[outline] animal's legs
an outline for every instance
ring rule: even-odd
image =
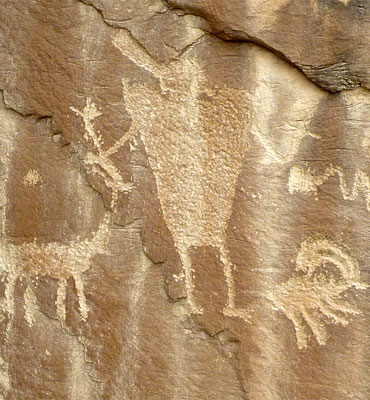
[[[303,317],[311,329],[317,340],[320,345],[324,345],[326,342],[327,338],[327,334],[323,325],[319,318],[318,314],[315,316],[312,311],[307,308],[308,307],[303,306],[302,309],[302,313]]]
[[[220,249],[221,260],[224,266],[224,274],[226,279],[228,296],[227,303],[223,311],[225,316],[242,318],[246,322],[250,322],[251,313],[244,309],[240,309],[236,308],[235,303],[235,285],[233,276],[232,272],[233,266],[230,260],[230,256],[224,244]]]
[[[202,314],[203,312],[202,308],[198,305],[194,296],[194,285],[192,273],[191,259],[188,253],[188,249],[180,249],[179,254],[181,261],[185,276],[185,282],[188,302],[190,307],[191,314]]]
[[[282,311],[286,314],[287,318],[291,320],[293,322],[295,330],[298,348],[301,349],[307,347],[308,336],[307,335],[305,331],[304,324],[304,320],[301,313],[298,310],[292,309],[289,310],[285,308],[281,308],[281,312]]]
[[[30,327],[31,326],[32,326],[34,322],[35,317],[35,313],[37,302],[37,300],[31,286],[31,282],[28,278],[27,282],[27,286],[24,295],[24,309],[25,317]]]

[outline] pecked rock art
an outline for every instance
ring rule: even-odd
[[[29,170],[27,174],[24,177],[23,182],[25,186],[32,187],[42,184],[43,180],[38,171],[33,169],[31,170]]]
[[[260,106],[268,109],[267,113],[249,123],[251,97],[243,90],[210,85],[197,61],[192,57],[190,48],[178,59],[165,66],[155,60],[122,29],[112,40],[122,54],[155,79],[156,83],[147,84],[123,76],[122,83],[126,109],[132,121],[128,132],[111,147],[105,151],[103,137],[95,133],[94,120],[102,115],[91,98],[87,99],[85,108],[81,111],[70,107],[85,122],[85,140],[91,141],[97,153],[87,153],[86,162],[92,172],[104,178],[112,192],[111,208],[115,206],[119,193],[131,190],[132,184],[123,182],[118,168],[108,157],[139,135],[144,144],[151,167],[155,175],[159,198],[166,223],[174,239],[184,272],[173,276],[176,281],[184,281],[191,314],[202,314],[203,310],[196,298],[195,268],[189,254],[191,247],[212,246],[218,250],[223,264],[228,296],[223,315],[250,321],[251,311],[237,307],[233,268],[226,242],[226,229],[233,203],[236,183],[248,144],[247,126],[263,146],[271,162],[286,163],[294,160],[303,139],[309,136],[318,141],[321,137],[310,132],[308,126],[319,103],[326,94],[300,77],[308,89],[301,100],[292,94],[291,106],[294,110],[294,120],[285,117],[277,125],[285,135],[285,148],[279,149],[279,144],[266,135],[270,114],[278,114],[272,103],[272,95],[268,89],[271,82],[280,78],[276,71],[267,79],[260,79],[253,95],[260,100],[260,104],[253,104],[253,113],[258,113]],[[306,348],[309,336],[306,331],[309,327],[319,344],[325,344],[327,339],[325,323],[349,324],[349,314],[355,315],[361,313],[341,299],[342,293],[351,288],[362,289],[368,287],[360,281],[358,263],[343,249],[327,238],[307,240],[303,243],[297,259],[297,274],[265,296],[272,302],[275,310],[283,311],[294,324],[299,349]],[[289,181],[289,193],[300,191],[307,194],[313,192],[331,176],[338,173],[344,199],[354,199],[369,186],[368,179],[363,173],[357,175],[353,190],[348,189],[340,167],[331,167],[320,177],[313,170],[292,166]],[[339,271],[341,279],[335,278],[334,269]]]
[[[332,91],[368,82],[367,27],[370,3],[363,1],[317,0],[318,10],[311,8],[311,0],[275,1],[185,0],[199,8],[161,10],[161,0],[148,1],[135,8],[135,2],[106,0],[68,1],[60,7],[45,0],[4,2],[1,81],[7,104],[25,115],[7,115],[1,119],[1,133],[9,149],[14,139],[14,155],[0,148],[3,176],[10,170],[9,184],[0,183],[1,211],[6,218],[3,245],[17,266],[16,283],[6,290],[14,295],[14,318],[8,318],[8,303],[4,293],[7,281],[7,265],[3,265],[1,291],[0,384],[10,391],[3,398],[105,399],[129,397],[139,398],[313,399],[369,398],[369,306],[363,282],[368,283],[366,265],[369,255],[365,176],[356,193],[353,188],[357,168],[370,176],[367,164],[369,144],[369,108],[353,90],[353,107],[342,99],[349,94],[331,95],[313,85],[312,80]],[[75,288],[78,275],[59,259],[44,263],[55,277],[49,283],[40,273],[21,269],[27,253],[47,251],[47,261],[57,257],[53,252],[74,256],[76,248],[84,249],[81,275],[83,300],[79,303]],[[314,178],[323,175],[331,164],[343,170],[349,201],[343,199],[338,171],[318,186],[307,181],[308,192],[288,191],[290,169],[294,166],[310,167]],[[112,209],[119,228],[112,229],[105,257],[84,245],[85,239],[93,240],[92,223],[96,227],[104,206]],[[197,38],[188,36],[187,25],[195,25],[189,13],[207,17],[206,37],[185,51],[185,45]],[[117,49],[112,47],[112,38],[125,26],[160,63],[155,61],[133,41],[116,36]],[[333,238],[342,238],[349,248],[322,237],[302,241],[315,232],[322,234],[327,227]],[[63,298],[63,290],[68,292],[59,305],[57,320],[46,317],[56,313],[54,300]],[[64,282],[58,268],[66,270],[67,289],[56,290]],[[3,125],[8,119],[20,121],[12,131]],[[293,246],[297,246],[297,264],[289,262]],[[185,297],[188,289],[188,298],[172,303],[167,296]],[[202,318],[191,319],[188,312],[203,312]],[[137,150],[129,152],[137,134]],[[216,12],[202,12],[208,3]],[[90,182],[81,170],[85,163]],[[77,229],[82,239],[69,235]],[[44,145],[49,139],[56,152]],[[313,201],[316,189],[321,201]],[[82,315],[82,303],[90,308]],[[236,44],[222,39],[240,39]],[[352,113],[361,110],[361,120]],[[307,80],[298,68],[313,79]]]
[[[57,298],[56,302],[57,314],[63,324],[66,317],[65,304],[67,281],[71,276],[74,280],[79,302],[79,309],[82,321],[88,318],[88,307],[84,293],[83,273],[89,269],[93,258],[96,254],[105,252],[109,237],[108,218],[105,218],[91,239],[77,240],[67,243],[52,242],[39,244],[35,240],[29,243],[13,244],[4,240],[0,248],[0,266],[2,274],[6,276],[5,301],[5,306],[10,318],[7,329],[8,333],[12,326],[12,318],[15,312],[14,299],[14,291],[17,280],[25,280],[28,284],[24,297],[25,317],[31,326],[33,322],[33,309],[35,305],[35,297],[29,284],[40,276],[47,275],[54,279],[58,280]]]
[[[84,137],[87,143],[91,142],[95,152],[87,152],[86,156],[84,160],[88,171],[103,178],[106,186],[111,190],[111,200],[110,207],[114,209],[119,193],[128,192],[132,190],[134,184],[130,183],[124,182],[119,170],[114,164],[110,157],[118,151],[129,140],[133,138],[133,136],[130,132],[121,138],[113,145],[107,149],[104,149],[104,141],[101,135],[95,132],[94,125],[94,120],[103,115],[98,110],[90,98],[87,98],[86,105],[82,111],[78,110],[74,107],[69,107],[72,111],[82,118],[85,128],[85,132]]]
[[[322,185],[331,177],[337,175],[339,182],[339,186],[344,200],[354,200],[362,194],[365,199],[367,210],[370,211],[370,178],[366,173],[360,170],[356,171],[352,188],[349,187],[344,176],[343,170],[338,166],[331,165],[321,174],[317,173],[315,170],[309,167],[305,168],[300,166],[293,166],[290,171],[288,187],[290,193],[299,192],[308,195],[317,193],[318,187]]]
[[[198,62],[189,56],[191,48],[186,51],[179,60],[174,60],[168,65],[159,64],[146,53],[130,36],[128,32],[121,30],[113,39],[113,43],[125,56],[156,79],[158,85],[147,85],[132,81],[123,77],[122,82],[126,108],[132,120],[129,137],[140,134],[156,179],[159,198],[166,223],[174,239],[176,249],[180,257],[184,273],[184,278],[191,314],[202,314],[202,309],[195,298],[194,269],[189,254],[190,247],[212,246],[218,250],[223,263],[228,292],[228,299],[224,309],[224,315],[249,320],[249,311],[236,308],[234,280],[232,272],[233,268],[227,247],[225,230],[230,216],[237,179],[242,165],[243,155],[247,148],[246,128],[248,120],[248,100],[241,90],[230,88],[205,85],[206,79]]]
[[[320,345],[324,345],[328,338],[324,324],[333,323],[345,326],[349,324],[349,315],[357,315],[362,313],[342,298],[348,289],[363,290],[369,286],[361,281],[358,262],[343,248],[327,238],[312,238],[305,240],[302,244],[296,260],[296,274],[287,281],[264,295],[273,303],[273,308],[278,311],[282,311],[293,323],[296,331],[297,344],[299,349],[307,347],[309,336],[306,328],[306,324]]]

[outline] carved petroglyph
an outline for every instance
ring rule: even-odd
[[[346,182],[343,171],[340,167],[331,165],[321,174],[317,173],[314,169],[297,166],[292,167],[290,173],[288,187],[290,193],[299,192],[309,195],[310,194],[316,194],[319,186],[323,184],[331,177],[337,175],[339,180],[339,186],[344,200],[355,200],[362,193],[365,198],[367,210],[370,211],[370,177],[362,171],[358,170],[355,174],[354,181],[352,189],[349,188]]]
[[[122,137],[113,145],[107,149],[103,149],[104,143],[102,136],[96,133],[94,127],[94,120],[102,115],[90,98],[87,98],[86,104],[83,110],[80,111],[73,107],[70,107],[73,112],[82,117],[85,127],[85,132],[84,137],[87,142],[93,145],[95,152],[87,152],[85,160],[89,173],[90,172],[103,178],[105,184],[111,191],[111,200],[110,207],[114,208],[118,199],[118,194],[131,191],[133,187],[132,183],[124,182],[119,170],[114,164],[110,157],[126,144],[126,142],[133,138],[134,130],[133,126],[128,133]]]
[[[359,290],[365,289],[369,286],[361,282],[358,262],[344,249],[328,238],[307,239],[302,244],[296,260],[296,275],[276,288],[270,290],[266,297],[273,302],[274,308],[283,312],[293,323],[296,331],[297,343],[299,349],[307,347],[309,336],[306,330],[306,324],[308,325],[319,344],[324,345],[328,338],[325,323],[341,324],[345,326],[349,324],[348,314],[357,315],[361,312],[342,299],[344,292],[352,288]]]
[[[191,49],[186,51],[180,60],[176,60],[167,65],[161,65],[149,56],[131,37],[128,32],[121,30],[113,39],[114,45],[128,58],[138,66],[151,74],[158,80],[158,85],[140,83],[124,78],[122,80],[126,109],[132,120],[131,130],[140,134],[146,149],[151,167],[155,175],[160,202],[167,225],[172,235],[182,264],[189,305],[192,313],[201,314],[202,310],[195,297],[194,270],[189,253],[190,247],[212,246],[218,249],[223,263],[228,292],[228,300],[224,310],[225,315],[249,320],[249,314],[246,310],[238,309],[235,304],[235,290],[232,272],[233,268],[226,245],[226,228],[230,215],[237,181],[247,143],[246,129],[248,110],[248,99],[241,90],[223,87],[210,87],[198,62],[191,58]]]
[[[105,252],[109,238],[108,221],[107,217],[101,224],[91,239],[77,240],[67,244],[55,242],[38,244],[36,240],[30,243],[14,244],[3,241],[0,248],[0,268],[6,279],[5,298],[5,306],[10,318],[8,326],[8,332],[12,325],[12,318],[15,312],[14,297],[15,286],[18,280],[25,280],[28,286],[24,295],[25,318],[32,326],[34,312],[36,305],[36,299],[30,285],[32,281],[37,281],[40,276],[48,276],[59,281],[58,285],[56,305],[58,316],[63,323],[66,317],[65,304],[67,279],[73,277],[79,301],[79,308],[82,321],[88,318],[88,307],[84,293],[83,273],[90,268],[92,259],[96,254]]]
[[[33,187],[42,183],[44,181],[37,170],[29,170],[27,174],[24,177],[23,181],[24,185],[29,187]]]
[[[37,299],[30,285],[28,285],[24,293],[24,306],[25,318],[29,325],[29,326],[33,326],[37,309]]]

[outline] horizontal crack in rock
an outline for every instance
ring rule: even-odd
[[[230,28],[222,30],[215,27],[213,21],[203,13],[195,8],[191,10],[187,8],[172,7],[165,1],[165,5],[169,7],[167,13],[174,12],[178,17],[191,16],[202,18],[209,24],[209,30],[202,30],[207,34],[213,35],[222,40],[235,43],[251,43],[270,51],[284,61],[298,69],[301,72],[315,85],[329,93],[337,93],[347,90],[351,90],[359,86],[351,76],[349,71],[344,67],[348,64],[344,62],[331,65],[324,65],[320,67],[300,64],[294,61],[281,51],[268,44],[260,38],[253,36],[246,32]],[[93,3],[93,0],[75,0],[93,8],[101,15],[104,22],[109,26],[116,29],[128,29],[122,25],[126,20],[112,20],[105,17],[104,10]],[[333,72],[335,80],[333,83],[322,75],[326,72]],[[184,14],[179,15],[180,11]],[[332,74],[330,77],[333,78]]]

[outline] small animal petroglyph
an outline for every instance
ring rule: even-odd
[[[273,304],[275,309],[283,312],[293,322],[296,332],[298,348],[301,349],[307,346],[309,335],[306,329],[306,323],[320,345],[324,345],[328,338],[324,323],[341,324],[345,326],[349,323],[348,314],[356,315],[360,313],[357,309],[342,299],[343,293],[349,289],[364,290],[369,286],[361,282],[358,262],[344,249],[327,238],[306,239],[302,244],[296,260],[296,275],[270,292],[266,296]]]
[[[173,237],[183,268],[189,306],[192,313],[201,315],[202,309],[195,299],[194,269],[189,254],[190,247],[211,246],[219,250],[228,289],[228,300],[223,311],[225,315],[249,320],[249,313],[245,310],[236,308],[234,280],[232,274],[233,268],[226,245],[226,228],[231,212],[237,179],[242,165],[244,153],[247,148],[247,133],[248,99],[241,90],[224,87],[211,87],[206,81],[198,61],[189,56],[191,49],[186,51],[179,60],[174,60],[168,65],[159,64],[139,45],[133,40],[128,32],[121,30],[113,39],[114,45],[130,60],[153,76],[158,83],[146,84],[123,77],[122,82],[126,109],[132,120],[129,136],[140,134],[148,155],[150,165],[155,175],[160,202],[167,225]]]
[[[82,320],[86,320],[88,313],[88,308],[84,294],[83,273],[90,268],[92,259],[96,254],[105,252],[109,235],[107,218],[101,224],[91,239],[77,240],[66,244],[55,242],[38,244],[36,240],[30,243],[14,244],[5,241],[1,243],[0,252],[0,269],[6,278],[5,299],[5,307],[11,319],[7,330],[11,329],[12,319],[15,311],[14,300],[14,292],[17,279],[25,280],[28,284],[24,297],[25,316],[28,322],[32,324],[33,319],[32,315],[35,301],[35,297],[29,284],[40,276],[48,276],[58,281],[57,298],[56,302],[57,314],[61,321],[65,322],[65,304],[67,281],[71,276],[74,280],[79,302],[79,308]]]
[[[36,170],[29,170],[27,174],[24,177],[23,181],[24,185],[29,187],[33,187],[43,182],[43,180],[38,171]]]
[[[114,164],[110,157],[120,149],[129,140],[133,138],[130,131],[109,148],[104,150],[103,148],[104,143],[101,135],[97,135],[94,129],[94,120],[102,115],[91,100],[91,98],[87,98],[86,104],[83,110],[80,111],[73,107],[70,107],[73,112],[82,117],[86,130],[84,137],[88,143],[90,140],[96,152],[88,152],[85,159],[85,162],[89,171],[90,172],[103,178],[105,184],[111,191],[111,202],[110,207],[115,208],[119,193],[127,192],[132,190],[134,184],[130,183],[124,182],[119,170]]]
[[[339,180],[339,184],[344,200],[355,200],[362,193],[365,198],[367,210],[370,211],[370,177],[362,171],[358,170],[355,174],[354,181],[352,189],[349,188],[346,182],[343,171],[340,167],[329,166],[322,175],[318,173],[313,169],[296,166],[292,167],[290,173],[288,187],[290,193],[299,192],[306,194],[316,194],[318,187],[325,183],[331,176],[338,175]]]

